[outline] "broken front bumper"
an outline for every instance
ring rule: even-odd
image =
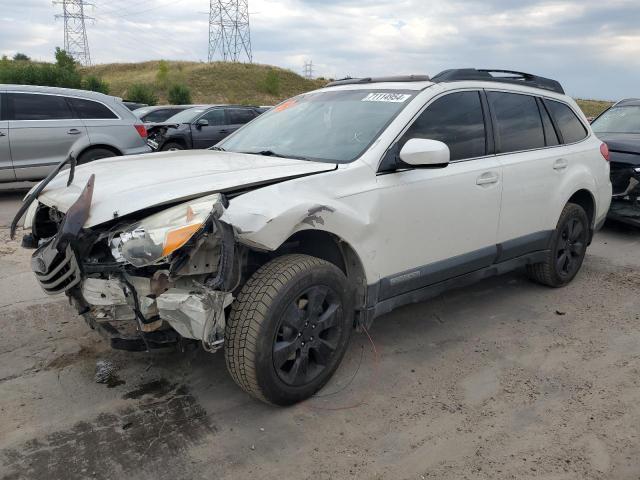
[[[635,226],[640,227],[640,202],[637,198],[632,200],[628,199],[618,199],[614,198],[611,204],[608,214],[608,218],[624,223]]]

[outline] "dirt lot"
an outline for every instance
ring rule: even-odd
[[[533,285],[519,272],[450,293],[429,302],[404,308],[377,321],[371,330],[377,356],[365,335],[355,335],[345,361],[334,380],[314,399],[287,409],[271,407],[252,400],[234,385],[225,370],[223,356],[197,352],[158,354],[115,353],[71,311],[63,298],[45,298],[29,272],[28,253],[9,240],[7,229],[0,227],[0,426],[0,477],[64,479],[99,478],[173,479],[177,478],[344,479],[459,479],[463,478],[640,479],[640,232],[611,225],[597,235],[581,273],[572,285],[559,291]],[[100,358],[114,361],[118,368],[118,380],[108,385],[94,383],[95,364]],[[0,222],[6,222],[17,203],[15,194],[0,194]]]

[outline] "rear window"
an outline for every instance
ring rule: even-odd
[[[69,98],[70,102],[80,118],[83,119],[113,119],[118,118],[110,109],[101,103],[85,99],[75,98]]]
[[[587,130],[570,107],[560,102],[549,100],[545,100],[545,104],[548,106],[549,110],[557,125],[563,138],[563,143],[575,143],[587,137]]]
[[[544,132],[541,118],[535,98],[528,95],[499,92],[487,92],[487,94],[491,109],[497,119],[497,130],[499,141],[499,152],[504,153],[541,148],[545,146]]]
[[[7,103],[9,120],[53,120],[72,119],[74,116],[64,97],[53,95],[18,93],[9,93],[7,96]]]

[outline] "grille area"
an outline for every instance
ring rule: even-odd
[[[37,279],[44,291],[50,295],[61,293],[71,288],[79,283],[81,279],[81,273],[74,253],[70,246],[67,246],[63,254],[56,251],[49,244],[44,246],[44,250],[37,250],[32,257],[32,266]]]

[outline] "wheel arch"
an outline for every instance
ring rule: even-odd
[[[354,288],[355,304],[358,309],[364,308],[366,301],[367,279],[363,263],[356,251],[350,243],[332,232],[318,229],[302,229],[289,236],[274,252],[275,256],[297,253],[304,254],[319,258],[335,265],[344,273],[350,283]]]
[[[595,220],[596,212],[596,208],[595,197],[592,192],[585,188],[581,188],[572,194],[566,203],[572,203],[576,204],[580,206],[584,209],[587,214],[589,221],[590,228],[593,228]]]
[[[108,150],[112,152],[117,156],[122,156],[123,154],[119,149],[111,145],[107,144],[100,143],[98,144],[91,144],[82,149],[77,155],[76,158],[78,158],[87,152],[92,150],[99,149],[104,149]]]

